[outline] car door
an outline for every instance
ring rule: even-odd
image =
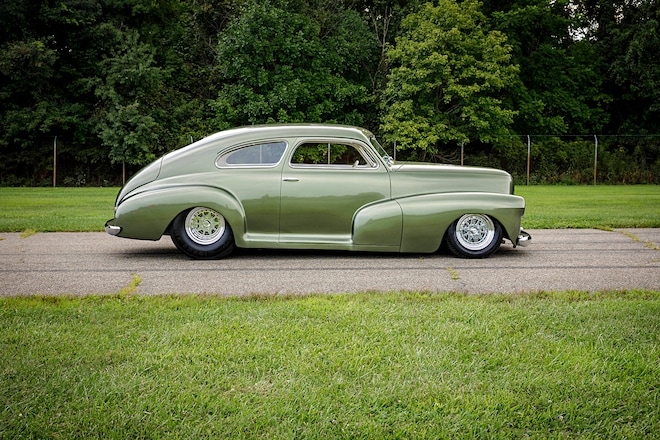
[[[215,184],[232,194],[241,204],[244,210],[245,236],[246,241],[272,242],[277,243],[279,234],[280,194],[282,159],[288,143],[284,140],[270,140],[248,143],[230,148],[219,155],[216,161],[216,167],[220,170],[216,175]]]
[[[352,234],[352,223],[355,212],[365,205],[390,197],[390,183],[388,171],[378,160],[369,154],[370,148],[358,141],[341,139],[299,139],[282,170],[280,222],[280,242],[321,243],[350,243]]]

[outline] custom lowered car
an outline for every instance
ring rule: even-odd
[[[527,244],[531,237],[520,228],[525,205],[523,198],[513,195],[512,177],[506,172],[494,169],[431,164],[395,164],[370,132],[358,127],[318,124],[244,126],[220,132],[168,154],[144,168],[126,183],[117,196],[114,219],[108,221],[104,227],[109,234],[127,238],[157,240],[168,233],[178,249],[193,259],[223,258],[235,248],[324,249],[388,252],[431,253],[439,249],[443,241],[456,256],[470,258],[484,258],[495,252],[506,237],[514,246]]]

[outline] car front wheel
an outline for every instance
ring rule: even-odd
[[[465,258],[484,258],[495,252],[500,246],[502,239],[502,229],[498,222],[486,215],[482,214],[466,214],[451,224],[447,232],[446,241],[447,245],[451,252],[460,257]]]
[[[218,259],[229,255],[233,250],[235,245],[232,231],[230,226],[222,215],[213,209],[202,207],[196,207],[178,215],[173,222],[170,233],[172,241],[181,252],[194,259]]]

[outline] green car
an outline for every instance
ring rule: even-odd
[[[127,238],[157,240],[168,233],[178,249],[193,259],[212,259],[226,257],[236,248],[314,249],[420,253],[436,252],[443,242],[458,257],[484,258],[496,251],[506,237],[514,246],[527,244],[532,238],[520,228],[525,206],[524,198],[513,195],[512,176],[501,170],[433,164],[394,163],[369,131],[358,127],[320,124],[246,126],[222,131],[162,157],[133,176],[119,192],[115,206],[115,218],[106,222],[105,229],[109,234]]]

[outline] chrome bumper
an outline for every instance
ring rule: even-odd
[[[105,225],[105,232],[109,234],[114,236],[118,235],[121,231],[122,228],[118,226],[112,225],[111,226],[110,221],[107,221]]]
[[[530,243],[532,239],[531,235],[525,231],[521,228],[517,240],[517,245],[524,247],[528,246]]]

